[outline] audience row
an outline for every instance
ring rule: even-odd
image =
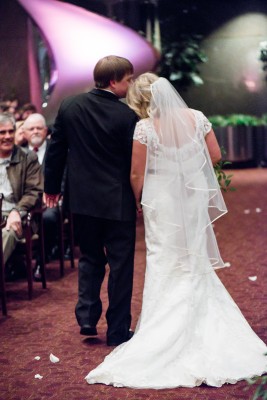
[[[9,99],[0,101],[0,113],[8,113],[14,116],[15,120],[17,121],[22,120],[26,120],[29,115],[37,112],[37,109],[35,105],[31,103],[26,103],[19,107],[17,98],[11,98],[13,99]]]
[[[49,143],[48,130],[45,119],[41,114],[35,113],[30,114],[24,121],[16,122],[14,116],[8,113],[0,113],[0,193],[3,193],[4,197],[2,208],[2,212],[6,219],[6,226],[2,232],[4,260],[6,267],[7,278],[19,275],[20,271],[16,271],[16,265],[12,265],[12,254],[22,234],[22,219],[35,204],[38,198],[39,194],[43,192],[43,175],[46,150]],[[52,209],[47,208],[44,212],[43,216],[44,230],[44,242],[46,262],[56,256],[57,250],[58,215],[59,211],[57,207]],[[41,280],[39,261],[37,256],[34,274],[35,280]],[[64,190],[64,181],[62,184],[62,193]]]

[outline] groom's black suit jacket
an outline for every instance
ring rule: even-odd
[[[49,194],[59,194],[65,164],[67,159],[68,175],[68,182],[70,201],[70,208],[73,213],[88,215],[94,217],[122,221],[135,220],[135,202],[129,179],[133,133],[137,118],[134,112],[118,99],[113,93],[93,88],[91,92],[72,97],[63,101],[54,125],[51,141],[46,155],[45,170],[45,192]]]

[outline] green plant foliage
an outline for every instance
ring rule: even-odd
[[[253,378],[249,379],[247,379],[247,381],[249,384],[250,385],[257,385],[256,389],[251,400],[267,400],[267,376],[266,374],[262,376],[257,376]],[[267,356],[267,352],[263,355]],[[249,388],[247,387],[244,389],[246,390]]]
[[[224,116],[220,115],[216,115],[208,117],[209,120],[212,124],[214,128],[219,127],[232,126],[236,127],[237,126],[254,126],[267,125],[267,114],[261,118],[252,115],[240,114],[230,114]]]
[[[227,120],[226,116],[218,115],[208,116],[209,121],[212,123],[213,128],[219,127],[223,127],[227,126]]]
[[[267,114],[263,114],[261,118],[261,125],[266,126],[267,126]]]
[[[214,166],[214,171],[218,181],[220,187],[222,191],[227,192],[232,191],[230,192],[236,191],[236,187],[235,189],[231,184],[231,180],[233,176],[233,174],[228,175],[224,172],[223,168],[227,165],[233,164],[229,161],[225,161],[221,160],[216,164]],[[226,155],[225,149],[221,146],[221,151],[222,155]]]
[[[176,41],[167,42],[163,42],[162,56],[159,68],[160,69],[159,74],[168,79],[177,87],[181,89],[186,89],[192,85],[196,86],[204,84],[202,78],[200,77],[199,64],[207,62],[207,56],[200,50],[200,43],[202,36],[198,35],[180,34]]]
[[[262,62],[267,63],[267,41],[265,41],[260,43],[260,58],[259,58]]]
[[[241,114],[232,114],[227,116],[227,125],[230,126],[258,126],[260,123],[260,119],[254,116]]]
[[[250,399],[253,400],[267,400],[267,375],[264,375],[264,376],[252,378],[253,379],[247,379],[247,383],[248,381],[249,385],[253,385],[257,384],[257,386],[252,398]]]
[[[261,60],[263,64],[262,69],[265,73],[267,70],[267,41],[264,41],[260,43],[260,55],[259,60]],[[267,76],[265,76],[265,80],[267,81]]]
[[[214,168],[215,173],[220,187],[222,191],[226,192],[230,191],[234,191],[237,189],[233,187],[231,185],[231,179],[233,176],[233,174],[228,175],[227,176],[223,170],[224,166],[227,165],[231,164],[231,162],[227,161],[221,161],[215,165]]]

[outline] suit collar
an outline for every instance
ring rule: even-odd
[[[112,92],[100,89],[93,88],[95,89],[92,89],[90,93],[92,93],[92,94],[107,98],[114,100],[119,100],[119,98],[114,94]]]
[[[21,148],[16,145],[14,145],[14,146],[11,157],[10,164],[16,164],[20,162],[21,161],[20,159],[21,151],[24,151]]]

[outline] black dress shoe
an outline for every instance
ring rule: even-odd
[[[34,281],[39,282],[43,281],[42,280],[41,268],[40,265],[37,265],[34,271],[33,275]]]
[[[129,330],[129,331],[128,335],[126,339],[116,340],[111,339],[107,338],[107,346],[117,346],[123,343],[128,341],[133,337],[134,333],[134,331]]]
[[[51,260],[58,260],[59,258],[59,249],[58,245],[56,245],[52,248],[50,256]]]
[[[64,259],[66,260],[70,260],[71,258],[71,250],[69,245],[66,249],[65,253],[64,254]]]
[[[96,327],[94,326],[89,325],[85,324],[81,326],[80,333],[81,335],[90,336],[96,336],[98,334],[97,331]]]

